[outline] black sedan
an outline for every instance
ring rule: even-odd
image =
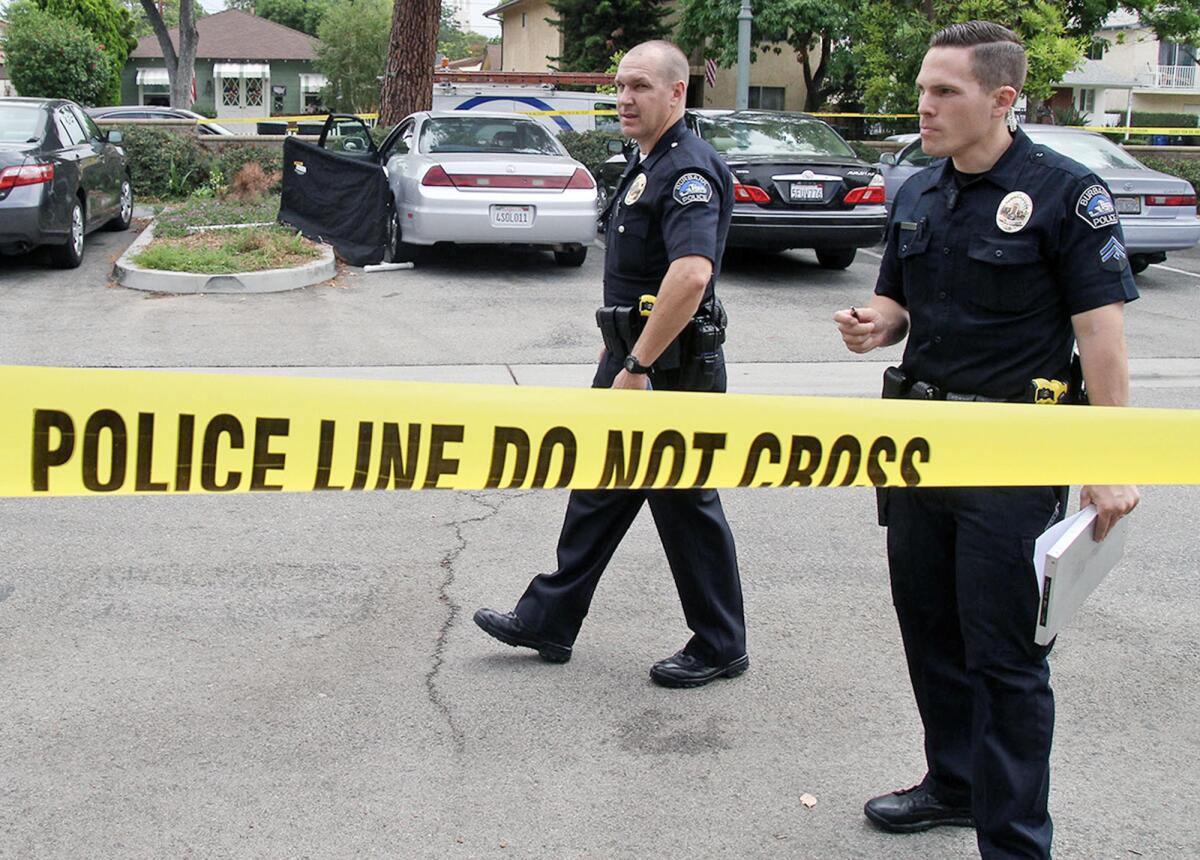
[[[61,268],[76,268],[82,261],[85,234],[99,228],[127,229],[132,219],[133,193],[119,131],[102,132],[76,103],[60,99],[0,98],[0,254],[23,253],[39,245],[49,245],[51,262]]]
[[[841,270],[852,264],[858,247],[870,247],[882,241],[886,225],[883,179],[874,167],[858,157],[847,143],[825,122],[805,114],[768,111],[689,110],[686,115],[687,126],[716,149],[733,172],[735,203],[726,248],[750,248],[777,251],[793,248],[813,248],[822,267]],[[610,191],[624,167],[624,156],[615,156],[601,169],[601,178]]]

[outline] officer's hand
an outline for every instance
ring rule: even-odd
[[[1098,514],[1093,531],[1093,539],[1097,542],[1102,541],[1119,519],[1133,510],[1139,502],[1140,494],[1136,486],[1128,485],[1095,485],[1082,487],[1080,494],[1080,506],[1095,505]]]
[[[612,384],[611,389],[649,390],[649,385],[648,374],[634,374],[622,369],[615,378]]]
[[[847,348],[854,353],[862,354],[884,345],[884,322],[882,314],[876,309],[869,307],[841,310],[835,313],[833,318]]]

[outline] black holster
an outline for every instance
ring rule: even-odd
[[[686,390],[707,390],[713,385],[721,357],[720,348],[725,339],[727,316],[721,303],[713,296],[702,304],[692,319],[652,365],[651,373],[658,371],[680,371],[680,388]],[[644,327],[647,317],[642,316],[637,307],[607,306],[597,310],[596,317],[606,349],[618,362],[623,362],[632,350]]]

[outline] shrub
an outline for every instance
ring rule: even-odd
[[[583,164],[594,173],[613,154],[608,151],[608,141],[620,138],[612,132],[596,130],[582,132],[564,131],[558,135],[560,141],[571,156]]]
[[[247,201],[261,197],[274,187],[279,181],[279,174],[274,172],[268,173],[256,162],[251,161],[245,164],[234,174],[229,187],[229,196],[242,201]]]
[[[113,74],[112,61],[89,32],[73,22],[62,20],[29,4],[19,3],[11,7],[9,27],[2,45],[6,58],[8,73],[13,85],[22,96],[70,99],[82,105],[96,105],[104,102]]]
[[[226,179],[234,179],[247,164],[256,164],[264,174],[275,176],[275,182],[266,190],[278,190],[282,167],[282,149],[277,146],[246,144],[221,148],[216,155],[214,168]]]
[[[213,158],[192,135],[143,126],[123,127],[124,140],[122,144],[127,156],[131,179],[137,196],[169,199],[187,196],[208,181]]]
[[[1149,127],[1196,128],[1198,118],[1196,114],[1187,113],[1149,112],[1133,111],[1131,117],[1131,127]]]

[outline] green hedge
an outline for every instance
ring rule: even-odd
[[[619,139],[613,132],[594,130],[585,132],[563,131],[558,136],[559,140],[564,146],[572,157],[583,164],[594,173],[613,154],[608,151],[608,144],[610,140]]]
[[[1158,127],[1181,128],[1197,128],[1198,115],[1190,113],[1144,112],[1134,111],[1131,116],[1131,127]]]
[[[282,169],[282,154],[279,147],[271,145],[242,144],[225,147],[216,152],[209,151],[192,135],[147,126],[122,126],[123,139],[122,146],[127,156],[130,174],[136,196],[164,199],[184,198],[202,188],[228,185],[245,163],[257,162],[266,172],[280,174]]]

